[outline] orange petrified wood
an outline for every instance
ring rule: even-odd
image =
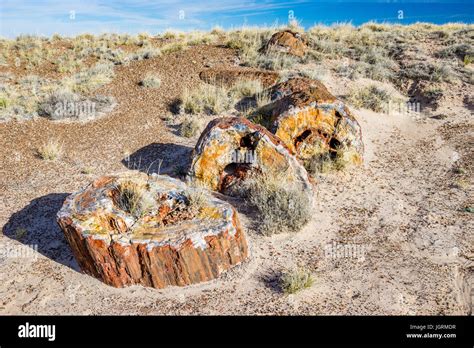
[[[238,187],[241,180],[245,180],[247,173],[270,172],[278,173],[283,176],[287,182],[299,183],[304,191],[311,193],[312,187],[306,171],[293,154],[282,141],[262,126],[255,124],[244,118],[236,117],[223,117],[211,121],[201,135],[194,149],[192,162],[189,174],[189,179],[212,190],[219,191],[226,194],[233,195],[237,194],[233,187]]]
[[[58,221],[82,270],[112,286],[119,287],[135,284],[158,288],[170,286],[183,286],[210,280],[218,277],[223,272],[247,259],[247,243],[236,212],[229,204],[214,197],[207,191],[199,191],[205,198],[197,208],[190,203],[194,188],[188,187],[180,181],[164,176],[153,175],[149,177],[141,172],[100,178],[81,191],[68,197],[58,215]],[[125,209],[117,200],[119,195],[124,193],[117,192],[124,183],[136,185],[140,188],[137,204],[143,204],[138,211]],[[129,200],[134,198],[128,195]]]
[[[297,158],[304,162],[315,156],[328,156],[332,158],[338,157],[348,163],[361,164],[364,149],[360,125],[345,105],[330,93],[321,82],[305,78],[293,78],[276,85],[269,89],[273,102],[263,107],[259,111],[260,121],[292,151],[296,154]]]

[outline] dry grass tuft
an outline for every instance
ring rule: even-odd
[[[258,109],[262,107],[271,103],[271,94],[267,91],[260,91],[255,94],[255,98],[256,108]]]
[[[207,199],[207,195],[204,189],[202,188],[195,188],[186,192],[186,198],[188,207],[192,210],[198,213],[206,205]]]
[[[61,143],[54,139],[50,139],[48,142],[42,145],[37,149],[37,153],[40,158],[44,160],[49,160],[53,161],[58,159],[62,156],[63,152],[63,148]]]
[[[298,185],[290,183],[280,174],[262,173],[264,174],[256,174],[244,182],[242,187],[243,193],[247,202],[256,208],[259,218],[259,224],[258,228],[262,234],[269,235],[285,232],[298,232],[311,218],[311,199]]]
[[[150,211],[153,206],[153,201],[147,194],[147,189],[146,185],[136,183],[132,181],[125,181],[120,183],[116,186],[117,194],[117,199],[116,203],[119,208],[131,214],[136,218],[141,217]]]
[[[161,79],[158,75],[149,73],[140,81],[140,85],[147,88],[159,88],[161,85]]]
[[[185,42],[176,42],[168,44],[167,44],[161,47],[161,49],[160,49],[162,54],[168,54],[178,52],[186,49],[187,47],[187,43]]]
[[[294,269],[284,271],[280,278],[279,285],[282,291],[286,294],[293,294],[304,289],[313,286],[314,280],[310,272],[304,268],[299,267]]]
[[[229,92],[234,98],[239,99],[245,97],[250,97],[256,94],[261,92],[263,89],[262,83],[258,80],[249,80],[245,79],[237,81],[230,89]]]
[[[344,158],[343,151],[339,151],[336,153],[331,155],[329,154],[320,154],[314,155],[309,159],[304,162],[305,168],[312,177],[318,174],[323,174],[328,173],[334,171],[339,171],[343,170],[349,166],[350,162]]]
[[[364,108],[372,110],[376,112],[381,112],[388,108],[389,103],[395,99],[390,92],[386,89],[380,86],[373,84],[365,87],[353,88],[349,93],[348,100],[351,104],[357,108]]]
[[[179,130],[179,134],[184,137],[190,138],[193,137],[198,134],[201,128],[201,123],[200,125],[199,121],[192,117],[186,117],[181,124]]]
[[[203,112],[210,114],[218,114],[229,109],[232,105],[233,99],[229,94],[229,90],[223,86],[217,86],[203,83],[195,89],[191,90],[186,89],[181,98],[183,112],[191,114],[197,114]]]
[[[230,88],[223,85],[219,85],[202,83],[196,88],[192,90],[185,90],[181,97],[181,107],[185,114],[196,114],[203,113],[216,115],[229,110],[234,107],[237,102],[243,98],[255,97],[261,104],[270,98],[264,92],[261,82],[257,80],[242,79],[237,81]]]

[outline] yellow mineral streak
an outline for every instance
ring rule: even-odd
[[[200,213],[199,211],[198,218],[201,219],[218,219],[222,218],[222,210],[214,207],[204,206],[206,207],[201,208]]]
[[[225,162],[219,159],[231,153],[232,144],[228,142],[222,142],[220,143],[214,140],[207,146],[195,164],[195,175],[202,184],[213,190],[217,190],[219,182],[219,177],[225,166]]]
[[[337,119],[332,109],[329,113],[322,110],[309,107],[294,114],[290,114],[284,117],[279,120],[278,128],[275,135],[280,138],[290,150],[296,153],[295,139],[302,134],[304,130],[310,129],[314,131],[318,130],[323,133],[330,134],[334,133],[335,125]]]
[[[264,143],[262,141],[256,149],[257,159],[261,162],[262,166],[268,168],[272,168],[277,171],[284,170],[289,166],[286,159],[283,155],[279,153],[273,148]]]
[[[296,149],[295,140],[306,130],[310,130],[314,133],[326,134],[330,137],[336,131],[336,123],[338,119],[335,114],[335,110],[326,111],[310,107],[296,113],[287,115],[279,120],[278,128],[276,134],[287,146],[291,150],[297,153],[298,158],[305,160],[311,158],[312,156],[330,151],[329,146],[325,141],[314,134],[310,139],[310,143],[303,142]],[[353,164],[362,164],[362,157],[357,151],[348,149],[341,149],[342,161]],[[338,126],[337,132],[339,140],[350,139],[355,136],[350,132],[348,127]]]

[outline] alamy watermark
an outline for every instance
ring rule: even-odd
[[[414,116],[421,114],[421,104],[418,102],[395,102],[389,101],[383,105],[383,113],[390,115],[397,114],[406,114]]]
[[[348,258],[355,259],[359,262],[365,261],[365,257],[368,250],[369,250],[369,246],[364,244],[340,243],[334,241],[326,245],[324,249],[326,258],[341,259]]]
[[[18,330],[18,338],[45,338],[49,341],[55,341],[56,333],[56,325],[45,325],[31,324],[27,321],[24,325],[19,325]]]
[[[6,246],[0,249],[0,261],[7,259],[31,259],[34,261],[38,258],[38,247],[37,243],[32,245],[22,245]]]
[[[257,163],[257,154],[255,150],[246,150],[238,149],[233,151],[233,152],[229,154],[229,159],[230,163],[247,164],[253,164]]]
[[[85,100],[83,101],[67,101],[57,102],[54,106],[53,119],[72,118],[76,118],[81,119],[85,118],[94,117],[96,112],[96,103],[89,100]]]

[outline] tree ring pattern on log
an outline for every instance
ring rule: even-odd
[[[212,120],[201,135],[193,152],[193,158],[188,177],[191,181],[196,182],[210,189],[231,195],[237,194],[231,187],[240,180],[245,180],[246,176],[249,171],[257,172],[261,171],[283,173],[289,182],[299,183],[304,191],[311,195],[312,187],[307,172],[283,142],[272,134],[265,127],[255,124],[244,118],[234,117],[225,117]]]
[[[358,164],[362,162],[364,149],[362,138],[361,127],[345,105],[331,94],[321,82],[304,78],[293,78],[273,86],[269,91],[273,101],[260,110],[263,117],[263,124],[283,142],[300,160],[305,161],[317,155],[341,156],[348,163]]]
[[[58,222],[63,231],[82,270],[86,273],[116,287],[122,287],[135,284],[159,288],[175,285],[183,286],[216,278],[227,269],[244,261],[248,255],[246,239],[241,227],[237,213],[231,205],[213,196],[207,191],[191,187],[173,178],[154,174],[150,176],[143,173],[131,172],[111,176],[101,177],[82,190],[67,197],[61,209],[57,214]],[[125,182],[143,186],[143,194],[151,204],[140,215],[134,215],[118,206],[116,201],[117,187]],[[189,195],[197,190],[203,194],[203,201],[198,208],[189,206]]]

